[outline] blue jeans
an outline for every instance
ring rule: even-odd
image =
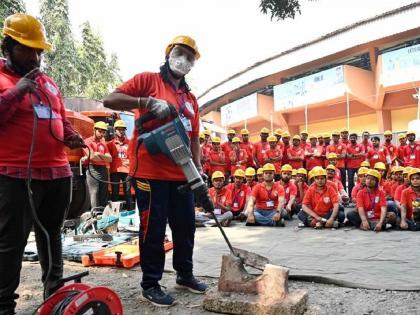
[[[269,226],[275,226],[276,223],[273,219],[274,215],[278,212],[275,210],[269,210],[259,209],[255,208],[254,211],[255,223],[256,225]],[[287,216],[287,211],[283,209],[281,212],[281,216],[282,218],[286,216]]]
[[[413,220],[406,220],[408,225],[408,230],[413,231],[420,231],[420,223],[412,221]]]
[[[305,225],[305,226],[309,227],[311,226],[310,224],[313,218],[307,214],[307,213],[302,210],[298,213],[298,217]],[[345,214],[344,211],[338,211],[337,217],[336,219],[339,223],[343,223],[345,218]],[[333,210],[332,210],[322,217],[328,220],[331,216],[333,212]]]

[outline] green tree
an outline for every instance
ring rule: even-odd
[[[79,61],[79,72],[81,73],[80,88],[80,94],[88,98],[101,99],[111,91],[121,80],[121,79],[118,73],[119,69],[117,56],[114,54],[109,58],[108,58],[104,48],[103,41],[99,33],[95,33],[88,21],[81,25],[82,41],[78,49]]]
[[[274,17],[278,20],[283,20],[287,18],[295,18],[296,13],[301,13],[299,0],[261,0],[260,5],[260,9],[262,13],[267,14],[271,14],[271,21]]]
[[[71,26],[69,18],[68,5],[68,0],[42,0],[40,8],[41,20],[45,27],[49,41],[54,45],[54,49],[45,54],[45,72],[52,77],[60,88],[64,96],[73,96],[77,95],[80,76],[77,65],[78,63],[76,45],[71,30]]]
[[[0,26],[2,30],[4,24],[4,20],[10,15],[19,12],[25,13],[26,9],[22,0],[1,0],[0,3]],[[0,33],[0,41],[3,37],[1,31]]]

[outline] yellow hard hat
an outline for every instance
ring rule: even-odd
[[[367,161],[362,161],[360,165],[360,167],[365,167],[369,168],[370,167],[370,163]]]
[[[289,171],[292,172],[293,170],[292,166],[289,164],[284,164],[281,168],[281,172]]]
[[[323,138],[327,139],[330,138],[331,138],[331,134],[327,133],[323,133]]]
[[[320,136],[316,136],[315,134],[311,134],[307,137],[310,139],[316,139],[322,137]]]
[[[414,130],[410,130],[406,132],[406,134],[407,136],[411,134],[415,135],[416,133]]]
[[[296,176],[297,174],[297,169],[293,169],[292,172],[292,176]]]
[[[127,128],[126,123],[125,124],[124,120],[117,120],[114,124],[114,128]]]
[[[392,137],[392,132],[390,130],[386,130],[384,133],[384,137],[385,136],[391,135]]]
[[[230,134],[234,134],[235,136],[236,132],[234,129],[229,129],[227,132],[228,136]]]
[[[297,170],[297,174],[307,175],[307,170],[304,168],[300,168]]]
[[[209,130],[205,130],[204,129],[203,134],[206,135],[210,136],[211,134]]]
[[[268,134],[269,133],[269,129],[264,127],[264,128],[261,129],[260,133],[267,133]]]
[[[336,168],[334,165],[330,164],[326,167],[326,170],[330,170],[328,169],[333,170],[334,170],[335,172]]]
[[[278,128],[274,131],[274,135],[281,136],[283,134],[283,130],[279,128]]]
[[[108,124],[102,121],[99,121],[94,124],[94,129],[97,129],[108,130]]]
[[[45,29],[42,23],[34,17],[30,15],[21,13],[16,13],[7,17],[4,22],[3,33],[4,36],[9,36],[21,44],[25,46],[30,47],[36,49],[49,50],[53,47],[51,43],[47,42]]]
[[[284,138],[290,138],[290,135],[287,131],[283,133],[282,136]]]
[[[310,181],[313,177],[313,170],[310,170],[308,173],[308,178]]]
[[[234,176],[237,177],[245,177],[245,173],[242,169],[238,169],[234,172]]]
[[[350,131],[346,128],[342,128],[340,132],[343,133],[347,133]]]
[[[398,139],[400,140],[406,138],[406,134],[405,133],[401,133],[398,135]]]
[[[411,171],[412,167],[408,166],[406,167],[405,167],[403,171],[403,175],[406,175]]]
[[[272,135],[273,136],[269,136],[267,139],[268,142],[277,142],[277,138],[276,137]]]
[[[328,160],[333,159],[337,159],[337,154],[333,152],[329,153],[328,152],[327,158]]]
[[[195,40],[188,36],[184,35],[180,35],[173,38],[169,45],[166,48],[165,52],[165,56],[168,56],[170,52],[175,45],[184,45],[190,47],[194,52],[196,60],[200,58],[200,54],[197,46]]]
[[[374,164],[374,169],[386,170],[386,167],[384,163],[382,162],[378,162]]]
[[[308,134],[307,130],[304,130],[300,132],[301,135],[305,134],[308,135]]]
[[[322,176],[326,176],[327,175],[326,170],[319,166],[317,166],[312,169],[312,177]]]
[[[262,175],[263,173],[263,168],[258,168],[257,171],[257,175]]]
[[[367,173],[366,174],[366,175],[376,177],[378,180],[379,182],[381,179],[381,175],[377,170],[373,169],[369,169]]]
[[[418,168],[413,168],[408,172],[408,176],[411,180],[411,176],[415,174],[420,174],[420,169]]]
[[[300,142],[301,138],[299,135],[294,135],[292,139],[295,140],[299,140]]]
[[[403,172],[404,171],[404,167],[400,166],[395,166],[393,173],[394,171],[394,173],[399,172]]]
[[[234,137],[232,140],[232,143],[240,143],[240,139],[238,137]]]
[[[212,180],[216,179],[217,178],[223,178],[223,179],[225,178],[224,174],[220,171],[216,171],[214,172],[213,172],[212,176]]]
[[[255,176],[256,173],[254,168],[253,167],[250,167],[246,168],[245,172],[245,176]]]
[[[212,141],[211,139],[212,143],[219,143],[220,145],[221,139],[218,137],[212,137]]]
[[[341,135],[339,134],[341,133],[337,130],[333,130],[331,133],[332,136],[336,135],[337,136]]]
[[[360,167],[357,174],[360,175],[366,175],[369,169],[366,167]]]
[[[199,136],[200,139],[205,139],[205,137],[204,133],[200,133]]]
[[[270,163],[266,163],[263,167],[262,170],[263,168],[263,172],[268,171],[275,171],[275,167],[274,165]]]
[[[241,129],[240,133],[242,134],[240,135],[249,135],[249,131],[248,130],[244,128],[245,129]]]

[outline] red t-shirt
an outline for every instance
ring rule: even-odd
[[[324,151],[324,147],[319,145],[315,145],[314,148],[312,145],[308,144],[306,147],[305,151],[306,169],[309,171],[316,166],[320,166],[323,167],[323,160],[322,155]],[[311,156],[306,156],[307,153],[312,154],[314,154]]]
[[[374,147],[373,146],[372,142],[369,140],[367,142],[363,141],[361,143],[362,147],[363,145],[364,151],[364,152],[368,152],[370,148]]]
[[[392,189],[392,185],[393,183],[391,181],[387,180],[381,179],[380,185],[383,190],[385,191],[387,197],[388,196],[392,196],[391,189]]]
[[[277,147],[273,149],[271,147],[267,150],[265,151],[264,160],[268,159],[269,158],[276,158],[280,157],[280,159],[278,161],[274,162],[268,162],[274,164],[275,168],[275,173],[278,174],[280,173],[281,167],[282,152],[279,146],[275,146]]]
[[[287,151],[288,158],[289,160],[289,164],[295,169],[301,168],[303,167],[304,153],[305,151],[300,147],[291,146]],[[290,157],[297,158],[297,157],[302,159],[300,160],[290,160]]]
[[[256,203],[255,208],[263,210],[275,210],[278,205],[278,198],[284,196],[284,190],[282,186],[278,182],[274,182],[270,190],[266,188],[265,182],[259,183],[252,188],[251,196],[256,199]]]
[[[110,155],[111,153],[112,161],[110,167],[110,172],[112,173],[116,172],[127,173],[129,172],[129,168],[128,149],[129,141],[126,137],[122,142],[115,138],[107,143],[108,148]]]
[[[413,143],[415,144],[410,144],[409,142],[405,148],[405,165],[407,166],[416,167],[420,167],[420,143],[418,142]]]
[[[382,147],[377,148],[371,147],[367,153],[367,158],[369,161],[371,168],[374,168],[374,166],[377,162],[381,162],[387,164],[387,157],[389,157],[389,154],[386,148]]]
[[[379,220],[381,213],[381,207],[386,207],[387,203],[386,202],[386,197],[385,192],[381,189],[377,189],[373,192],[369,192],[366,187],[358,192],[356,199],[357,208],[363,208],[365,212],[367,219],[372,220]]]
[[[221,148],[225,154],[225,157],[227,157],[226,162],[226,169],[225,167],[226,172],[231,172],[231,163],[229,158],[230,156],[230,152],[233,151],[232,143],[228,141],[225,142],[221,144]]]
[[[279,184],[283,186],[285,192],[285,196],[286,204],[288,203],[292,195],[293,196],[297,196],[297,186],[291,181],[290,180],[288,184],[284,183],[281,181],[279,181]]]
[[[242,149],[240,149],[237,151],[233,150],[229,152],[229,159],[231,164],[231,168],[230,171],[232,176],[237,169],[241,169],[244,170],[246,169],[247,161],[248,157],[246,151]],[[240,166],[237,165],[239,161],[244,161],[240,163],[239,162]]]
[[[417,200],[420,200],[420,194],[416,193],[411,186],[402,191],[401,197],[401,201],[400,203],[406,207],[406,218],[411,221],[413,214],[413,202]]]
[[[389,146],[386,142],[381,145],[385,148],[386,148],[391,158],[391,160],[393,160],[397,157],[398,151],[397,147],[394,144],[390,143]]]
[[[21,97],[16,95],[17,91],[15,88],[17,83],[21,78],[8,70],[5,66],[5,60],[0,60],[0,137],[2,144],[0,147],[0,166],[26,168],[28,161],[30,148],[32,141],[32,127],[34,123],[34,111],[29,93]],[[32,157],[32,168],[47,168],[69,166],[64,144],[56,140],[50,132],[50,118],[42,119],[37,119],[37,127],[35,137],[35,144]],[[58,139],[64,139],[64,124],[68,123],[61,93],[54,81],[46,75],[42,73],[35,77],[38,88],[47,94],[51,103],[51,105],[43,92],[36,91],[37,96],[32,94],[33,102],[37,104],[42,103],[42,108],[46,108],[50,105],[56,118],[51,120],[51,126],[52,132]]]
[[[349,154],[353,154],[351,155],[363,153],[365,152],[364,149],[363,145],[359,144],[352,145],[351,142],[349,145],[348,143],[346,150],[348,155]],[[362,161],[363,161],[366,159],[362,156],[361,156],[357,158],[347,158],[347,168],[359,168]]]
[[[205,143],[207,144],[203,144],[201,148],[202,157],[202,161],[204,161],[202,166],[204,171],[208,173],[209,171],[210,170],[208,161],[210,153],[212,149],[212,144],[210,143]]]
[[[93,153],[96,152],[103,154],[109,153],[108,147],[104,139],[103,138],[99,141],[96,140],[94,136],[92,136],[86,139],[85,138],[85,143],[90,150],[90,157],[92,158]],[[108,162],[104,161],[97,161],[90,159],[90,164],[95,165],[100,165],[104,166],[108,164]],[[89,157],[89,150],[86,148],[83,149],[85,156]]]
[[[220,206],[221,205],[225,207],[230,206],[232,206],[232,196],[231,191],[226,188],[227,187],[222,187],[222,189],[218,191],[213,187],[211,187],[208,192],[211,199],[213,203],[215,209],[221,209]],[[221,212],[224,213],[223,209]]]
[[[287,154],[288,149],[292,147],[290,144],[287,145],[283,143],[283,152],[282,165],[289,164],[289,160]]]
[[[405,166],[405,161],[406,157],[405,155],[406,145],[399,145],[397,151],[397,156],[399,160],[400,166]],[[401,162],[402,160],[402,164]]]
[[[213,150],[210,151],[209,157],[209,161],[213,161],[219,163],[226,163],[225,153],[221,150],[219,148],[219,151],[217,152]],[[225,166],[221,165],[211,165],[209,162],[210,176],[216,171],[220,171],[223,173],[225,173]]]
[[[180,110],[187,121],[188,119],[191,128],[186,132],[190,138],[198,138],[199,132],[199,116],[198,105],[195,96],[191,93],[183,89],[176,90],[169,84],[164,82],[159,73],[144,72],[136,75],[131,79],[122,84],[117,90],[128,95],[135,97],[153,97],[159,99],[165,100],[176,108],[179,113]],[[160,153],[152,156],[146,149],[144,145],[141,145],[138,152],[134,152],[137,144],[138,133],[136,129],[133,136],[130,140],[130,148],[129,152],[130,164],[130,175],[134,177],[140,177],[150,179],[177,181],[185,181],[186,179],[181,168],[174,163],[171,159]],[[144,127],[147,131],[152,130],[169,122],[173,118],[169,117],[162,120],[155,119],[145,124]],[[134,110],[135,118],[136,119],[145,114],[149,110],[143,109]],[[136,164],[137,168],[136,174],[133,174]],[[137,158],[139,163],[135,162]]]
[[[297,192],[296,199],[295,199],[297,204],[301,204],[303,200],[303,198],[306,194],[309,187],[307,184],[308,183],[303,182],[303,188],[302,186],[303,191],[303,195],[300,194],[300,191],[298,186],[296,182],[295,184],[297,189]]]
[[[265,163],[264,162],[264,157],[266,152],[269,148],[269,143],[267,142],[261,142],[261,141],[254,144],[253,151],[253,156],[256,157],[257,160],[261,168]]]
[[[324,216],[332,210],[335,204],[339,203],[338,195],[335,189],[330,185],[326,185],[322,191],[317,191],[317,185],[311,185],[305,195],[302,204],[307,206],[317,214],[320,216]]]
[[[358,192],[362,190],[366,186],[362,185],[359,181],[353,188],[352,193],[351,191],[351,196],[353,201],[356,201],[357,196]]]
[[[253,152],[254,144],[250,142],[246,142],[246,143],[241,142],[240,144],[240,148],[245,150],[247,153],[247,167],[254,167],[253,154]]]
[[[242,184],[240,188],[238,190],[234,184],[228,184],[227,189],[231,191],[232,201],[232,212],[239,212],[244,210],[247,196],[251,195],[251,188],[246,185],[247,184]]]
[[[328,156],[328,153],[336,153],[337,155],[337,163],[336,167],[341,168],[345,168],[345,159],[341,159],[340,156],[342,154],[346,152],[346,147],[345,145],[340,143],[336,144],[333,143],[328,146],[327,145],[326,153]]]
[[[409,185],[403,184],[401,185],[399,185],[396,189],[394,195],[394,200],[399,202],[401,201],[402,193],[403,190],[409,187]]]
[[[399,188],[397,187],[403,184],[399,182],[394,182],[391,187],[391,195],[393,199],[395,194],[397,188]]]

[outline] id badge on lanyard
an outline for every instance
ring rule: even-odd
[[[379,196],[374,196],[374,198],[371,197],[369,193],[370,202],[371,200],[370,207],[371,205],[370,210],[367,211],[367,215],[368,219],[371,219],[375,217],[375,207],[376,205],[379,201]]]
[[[184,113],[186,109],[188,110],[187,111],[191,112],[191,108],[192,109],[190,105],[187,109],[187,104],[189,105],[191,104],[190,103],[186,101],[184,96],[182,94],[181,97],[181,105],[179,109],[179,115],[180,119],[183,124],[185,129],[187,132],[191,132],[192,130],[192,126],[191,121]]]
[[[43,104],[39,95],[35,94],[33,94],[37,97],[38,101],[39,102],[32,105],[38,119],[57,119],[57,116],[50,106],[46,105]]]

